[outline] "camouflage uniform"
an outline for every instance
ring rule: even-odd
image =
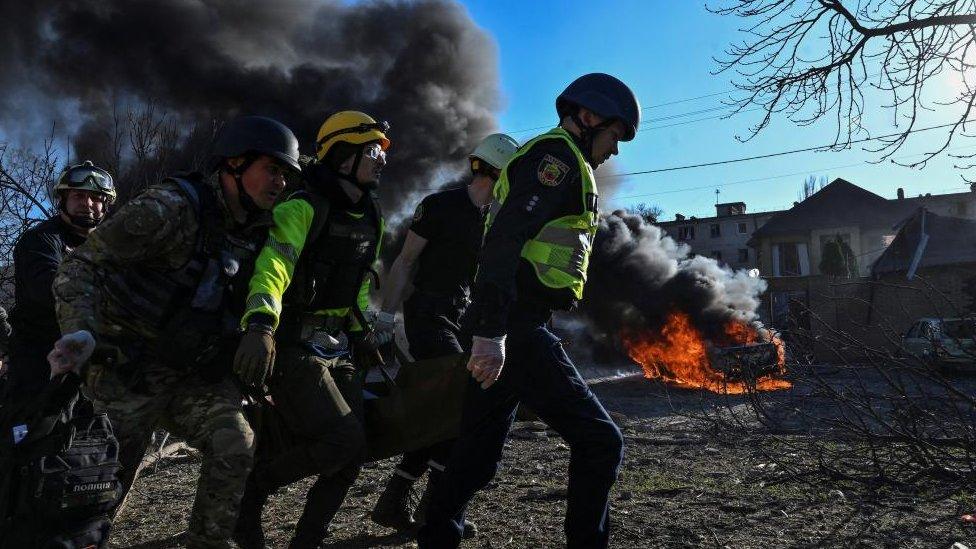
[[[199,370],[189,365],[182,369],[162,360],[152,346],[164,332],[161,325],[132,313],[132,300],[121,299],[104,284],[108,278],[136,269],[165,277],[186,265],[195,252],[203,220],[197,220],[197,208],[172,180],[166,180],[135,197],[101,225],[86,242],[62,263],[54,284],[61,333],[89,330],[99,344],[86,376],[86,383],[97,407],[109,413],[119,440],[125,490],[131,487],[153,429],[160,425],[203,452],[199,483],[189,525],[188,547],[228,547],[244,486],[253,462],[254,435],[241,410],[241,390],[226,376],[206,381]],[[209,181],[220,212],[225,235],[263,241],[269,218],[243,226],[236,224],[228,212],[215,177]],[[114,356],[114,360],[99,357]]]

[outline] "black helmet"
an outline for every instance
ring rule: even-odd
[[[573,106],[585,108],[606,119],[622,121],[627,131],[622,141],[629,141],[634,138],[639,124],[641,109],[638,100],[632,90],[619,79],[604,73],[590,73],[577,78],[556,99],[556,108],[560,118],[574,114]]]
[[[256,153],[271,156],[286,164],[296,171],[300,171],[298,140],[288,127],[273,119],[260,116],[243,116],[230,121],[224,126],[215,140],[212,153],[217,165],[219,160]]]

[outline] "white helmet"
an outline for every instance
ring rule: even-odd
[[[483,160],[497,170],[502,170],[518,149],[519,146],[517,141],[508,135],[497,133],[489,135],[482,140],[470,155],[470,158]]]

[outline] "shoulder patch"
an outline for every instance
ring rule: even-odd
[[[546,154],[540,162],[537,168],[537,176],[540,183],[546,186],[556,186],[561,183],[570,170],[569,166],[566,163],[550,154]]]
[[[424,205],[422,201],[417,206],[413,215],[413,223],[419,222],[422,218],[424,214]]]

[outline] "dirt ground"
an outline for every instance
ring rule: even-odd
[[[732,436],[716,435],[714,425],[698,417],[705,411],[719,409],[749,420],[747,397],[729,397],[670,387],[638,377],[624,377],[594,384],[593,389],[618,421],[627,441],[626,459],[612,494],[612,547],[630,548],[673,547],[759,548],[786,547],[940,548],[976,547],[976,528],[959,523],[958,513],[971,510],[976,500],[961,496],[928,504],[924,495],[887,498],[884,502],[784,475],[768,457],[785,439],[756,426],[746,426]],[[477,537],[464,543],[463,547],[549,548],[563,546],[562,522],[565,509],[565,480],[570,451],[559,436],[541,424],[519,423],[506,447],[505,458],[496,480],[472,501],[469,516],[480,529]],[[192,459],[167,461],[138,480],[128,507],[115,529],[112,546],[132,548],[178,547],[192,501],[198,465]],[[334,523],[324,547],[415,547],[416,543],[370,522],[367,516],[394,465],[392,459],[367,465]],[[273,547],[285,547],[299,515],[308,481],[288,488],[273,499],[263,517]],[[787,407],[821,407],[825,404],[802,382],[778,397]],[[837,368],[823,367],[821,373],[840,386],[851,381]]]

